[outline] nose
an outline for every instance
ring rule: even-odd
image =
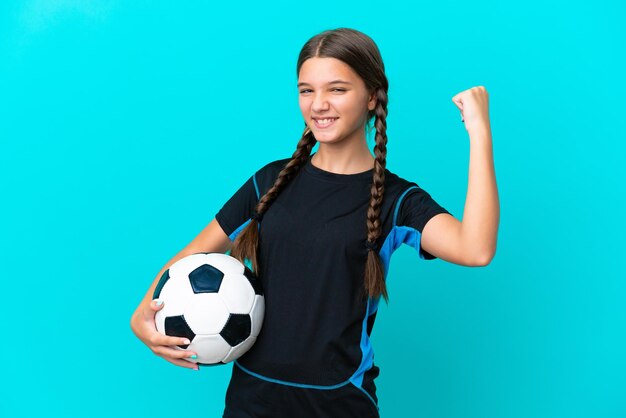
[[[323,112],[328,109],[328,102],[325,97],[323,93],[319,93],[317,94],[316,94],[312,103],[312,108],[313,112],[318,114]]]

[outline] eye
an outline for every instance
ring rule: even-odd
[[[334,88],[330,91],[334,91],[343,92],[347,91],[346,89],[340,88]],[[303,94],[312,91],[309,89],[304,89],[299,91],[301,92],[299,93]]]

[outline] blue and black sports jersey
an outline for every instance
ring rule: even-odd
[[[260,224],[259,275],[265,295],[265,314],[262,329],[254,345],[234,363],[226,398],[224,417],[378,417],[375,378],[379,375],[370,338],[380,298],[363,298],[363,287],[367,250],[365,243],[367,236],[366,214],[368,209],[373,170],[355,174],[339,174],[325,171],[312,165],[310,157],[307,162],[270,205]],[[423,260],[437,258],[420,248],[420,237],[425,224],[435,215],[448,212],[417,184],[403,179],[387,169],[381,215],[382,233],[377,243],[386,278],[391,254],[403,243],[413,246]],[[274,183],[279,173],[291,159],[285,158],[265,165],[247,180],[216,214],[217,221],[232,241],[250,221],[256,204]]]

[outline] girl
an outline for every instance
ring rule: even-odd
[[[484,266],[492,259],[495,249],[499,213],[492,158],[487,93],[481,86],[462,92],[452,99],[460,110],[471,141],[469,187],[463,222],[458,221],[423,189],[386,169],[386,126],[388,82],[379,50],[370,37],[356,30],[341,28],[318,33],[303,46],[297,64],[299,103],[306,127],[292,157],[270,162],[255,172],[216,214],[214,219],[193,241],[163,267],[130,320],[133,332],[157,355],[177,365],[197,370],[197,365],[183,359],[196,353],[168,347],[190,343],[182,338],[161,335],[155,329],[155,312],[163,307],[150,299],[161,274],[180,258],[198,252],[226,252],[243,262],[247,258],[263,284],[266,308],[263,329],[251,349],[234,362],[223,417],[379,417],[375,380],[378,374],[370,337],[381,295],[388,302],[385,280],[392,252],[403,243],[413,246],[423,260],[440,259],[467,266]],[[376,132],[373,158],[366,143],[366,127],[373,118]],[[264,124],[276,123],[276,115],[267,109],[261,117]],[[320,149],[310,154],[316,142]]]

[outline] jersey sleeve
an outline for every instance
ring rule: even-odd
[[[255,173],[245,182],[240,187],[225,203],[214,216],[223,230],[233,242],[237,234],[245,225],[250,219],[253,213],[255,207],[260,197],[259,196],[255,177]]]
[[[438,258],[424,250],[421,246],[421,235],[424,228],[428,221],[437,214],[446,213],[450,214],[450,212],[433,199],[431,195],[423,189],[415,184],[406,194],[400,203],[397,220],[397,225],[408,227],[410,232],[404,242],[418,251],[420,258],[427,260]]]

